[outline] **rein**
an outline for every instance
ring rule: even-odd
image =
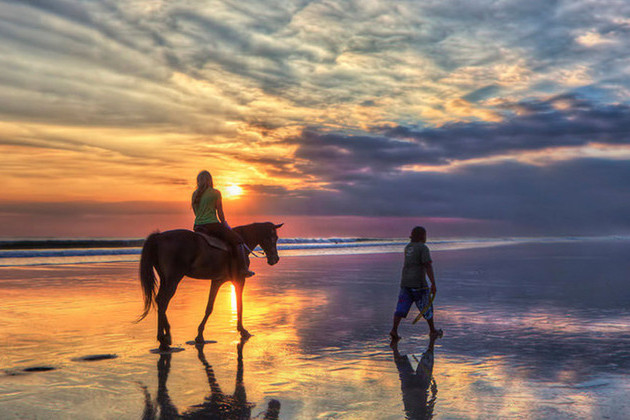
[[[255,251],[251,249],[245,244],[244,245],[245,247],[254,257],[259,258],[265,258],[266,256],[266,254],[264,252],[261,254],[260,255],[255,252]]]

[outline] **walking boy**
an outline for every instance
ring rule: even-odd
[[[435,297],[436,291],[436,282],[429,249],[426,245],[427,234],[425,228],[417,226],[411,230],[410,243],[405,246],[405,258],[402,272],[398,302],[393,320],[393,325],[390,335],[393,341],[399,340],[398,327],[401,319],[406,317],[414,302],[426,320],[430,329],[430,337],[435,338],[442,336],[442,330],[435,328],[433,320],[433,308],[431,296]],[[427,274],[431,282],[430,293],[426,278]]]

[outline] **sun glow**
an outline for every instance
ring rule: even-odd
[[[236,198],[242,195],[243,194],[243,190],[240,186],[236,185],[230,185],[225,188],[225,196],[228,198]]]

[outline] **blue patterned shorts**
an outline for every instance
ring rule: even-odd
[[[412,304],[415,303],[419,310],[421,311],[428,306],[423,316],[428,320],[433,318],[433,306],[430,302],[430,289],[426,288],[415,288],[401,287],[398,299],[397,308],[396,306],[395,316],[406,318]]]

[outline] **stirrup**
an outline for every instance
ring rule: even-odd
[[[244,277],[245,278],[251,277],[255,275],[255,272],[248,270],[243,270],[239,272],[239,275]]]

